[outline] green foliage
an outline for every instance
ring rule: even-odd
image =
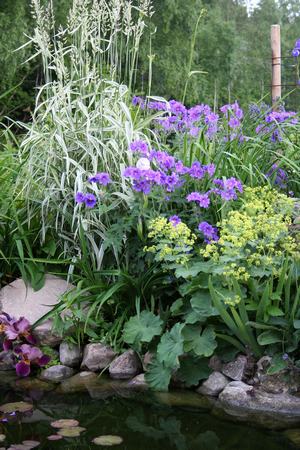
[[[267,187],[261,188],[246,188],[241,207],[238,211],[231,211],[226,218],[219,223],[220,229],[220,240],[207,245],[205,249],[201,251],[205,257],[214,262],[215,266],[210,273],[222,273],[223,278],[235,279],[246,283],[250,276],[259,277],[270,276],[279,272],[286,257],[294,258],[299,257],[296,242],[289,234],[289,226],[291,222],[294,203],[292,199]]]
[[[164,364],[167,367],[174,369],[179,367],[179,358],[183,353],[183,346],[184,340],[182,334],[183,324],[178,323],[173,326],[171,330],[164,333],[157,348],[157,358],[159,362]]]
[[[144,310],[139,315],[131,317],[124,327],[123,336],[124,342],[131,345],[139,350],[141,349],[141,343],[150,343],[154,337],[161,334],[163,322],[160,318],[156,316],[151,312]]]
[[[207,358],[200,358],[189,355],[187,355],[181,359],[180,363],[180,367],[177,373],[177,375],[188,387],[198,385],[201,380],[208,378],[212,371],[209,367]]]

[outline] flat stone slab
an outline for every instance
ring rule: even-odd
[[[212,412],[219,417],[225,417],[244,422],[254,423],[267,428],[276,429],[286,429],[288,426],[300,423],[300,398],[286,393],[278,394],[268,393],[262,390],[256,389],[241,382],[231,382],[225,388],[220,395],[216,404],[216,409]]]
[[[0,311],[3,311],[15,318],[24,317],[32,324],[33,324],[50,311],[59,303],[62,294],[74,287],[61,278],[48,274],[46,278],[44,287],[38,291],[34,291],[30,286],[26,286],[22,279],[18,279],[14,281],[0,290]],[[39,340],[45,345],[56,345],[62,340],[57,336],[53,335],[52,330],[52,320],[47,320],[42,324],[35,328],[34,332]]]

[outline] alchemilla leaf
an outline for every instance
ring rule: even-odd
[[[212,355],[217,346],[217,343],[215,337],[215,333],[213,327],[209,326],[204,329],[199,326],[195,326],[190,325],[185,327],[183,331],[183,335],[185,340],[184,346],[184,350],[188,352],[192,351],[198,356],[203,356],[208,357]]]
[[[162,337],[160,342],[157,348],[157,357],[159,362],[164,363],[165,366],[171,368],[175,368],[179,367],[179,356],[184,353],[183,346],[184,340],[182,335],[182,331],[184,324],[177,323],[171,330],[166,332]]]
[[[130,319],[126,324],[124,328],[124,332],[123,336],[126,343],[131,344],[138,344],[141,342],[150,343],[153,337],[161,334],[162,330],[163,322],[159,316],[155,316],[152,312],[148,311],[142,311],[141,314],[130,318]]]
[[[145,374],[145,380],[153,390],[162,391],[167,391],[171,379],[172,369],[164,365],[164,363],[159,362],[156,357],[149,365]]]

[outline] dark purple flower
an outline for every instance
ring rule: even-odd
[[[172,215],[174,216],[169,217],[169,222],[174,226],[176,226],[181,223],[181,219],[176,215]]]
[[[199,231],[201,231],[204,235],[206,239],[204,240],[208,243],[210,243],[212,241],[217,241],[219,240],[218,231],[216,227],[214,227],[207,222],[203,221],[198,226]]]
[[[31,364],[35,364],[39,366],[44,366],[49,363],[51,358],[47,355],[43,354],[43,352],[37,347],[32,346],[27,344],[24,344],[19,347],[15,349],[15,353],[19,361],[16,365],[16,372],[18,376],[24,377],[29,376],[31,368]]]
[[[6,339],[4,340],[3,347],[5,351],[11,348],[11,341],[18,340],[22,338],[26,338],[27,342],[35,344],[37,340],[33,336],[30,331],[30,324],[28,320],[23,317],[16,319],[4,313],[0,315],[0,334],[4,332]]]
[[[87,208],[94,208],[97,202],[97,200],[94,194],[89,193],[85,195],[85,199],[84,202]]]
[[[111,183],[111,179],[109,174],[105,172],[100,172],[93,176],[88,179],[89,182],[92,183],[98,183],[104,186],[105,186]]]
[[[274,174],[275,176],[276,174],[274,183],[280,187],[280,188],[285,189],[287,186],[288,175],[287,174],[283,169],[279,168],[277,164],[275,163],[274,163],[271,168],[265,175],[267,178],[271,178]]]
[[[300,49],[296,48],[295,47],[292,51],[292,56],[295,57],[299,57],[300,53]]]

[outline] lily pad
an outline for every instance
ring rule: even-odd
[[[57,434],[55,435],[51,435],[46,438],[51,441],[55,441],[63,439],[63,436]]]
[[[113,435],[105,435],[94,438],[92,441],[95,445],[106,446],[110,446],[119,445],[123,442],[123,438],[119,436]]]
[[[12,444],[9,448],[8,450],[30,450],[32,447],[27,446],[29,445],[19,444]]]
[[[61,419],[51,423],[51,426],[55,428],[67,428],[78,427],[79,423],[77,420],[73,419]]]
[[[0,434],[0,443],[5,441],[6,437],[4,434]]]
[[[1,405],[0,407],[0,411],[7,414],[7,413],[20,412],[22,413],[25,412],[29,411],[33,409],[33,405],[32,404],[20,401],[20,402],[9,403]]]
[[[31,449],[32,449],[40,445],[40,442],[39,441],[29,440],[25,440],[21,443],[24,445]]]
[[[85,431],[86,429],[82,427],[71,427],[67,428],[63,428],[58,431],[57,434],[64,437],[79,437],[81,432]]]

